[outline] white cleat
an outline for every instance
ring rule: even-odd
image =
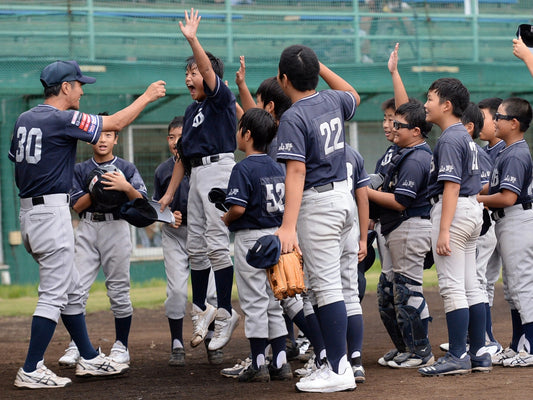
[[[18,370],[14,384],[16,387],[33,389],[58,388],[68,386],[72,383],[71,379],[58,376],[44,365],[44,359],[38,362],[36,370],[32,372],[25,372],[22,367]]]

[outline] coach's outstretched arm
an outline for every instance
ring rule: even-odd
[[[147,105],[162,97],[164,97],[166,93],[166,87],[165,89],[166,82],[159,80],[151,84],[142,95],[137,98],[133,103],[121,110],[109,116],[102,116],[103,125],[102,130],[105,131],[119,131],[133,122],[144,109]]]
[[[533,78],[533,54],[527,46],[526,46],[521,38],[513,39],[513,54],[524,62],[528,68],[529,71]]]
[[[323,64],[324,63],[319,62],[320,68],[319,74],[322,79],[326,82],[331,89],[350,92],[355,96],[357,107],[360,103],[360,97],[357,91],[345,80]]]

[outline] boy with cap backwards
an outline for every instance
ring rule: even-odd
[[[90,115],[79,111],[79,101],[83,93],[82,84],[95,83],[95,78],[84,76],[75,61],[57,61],[44,68],[40,78],[44,88],[45,102],[21,114],[16,122],[8,158],[15,163],[15,178],[21,200],[20,225],[23,241],[27,250],[39,264],[40,280],[38,302],[33,316],[29,348],[24,366],[19,369],[14,384],[18,387],[38,389],[63,387],[71,384],[71,379],[58,376],[44,366],[44,354],[51,339],[60,316],[81,354],[76,370],[76,376],[105,376],[121,374],[128,370],[128,365],[114,362],[92,346],[88,336],[83,309],[83,294],[80,289],[78,273],[74,266],[74,238],[70,215],[68,194],[72,184],[77,142],[81,140],[94,144],[98,142],[101,132],[120,130],[132,122],[148,104],[165,95],[165,81],[156,81],[129,106],[109,116]]]
[[[267,235],[271,237],[281,223],[284,209],[284,197],[285,189],[283,168],[268,156],[267,151],[268,146],[276,134],[276,122],[267,111],[257,108],[250,108],[241,118],[237,135],[238,148],[246,153],[246,158],[233,168],[228,185],[228,190],[225,203],[229,208],[222,218],[231,232],[235,232],[235,259],[236,281],[241,307],[245,315],[245,333],[250,342],[252,363],[238,378],[240,382],[266,382],[272,380],[287,380],[292,378],[292,372],[286,356],[286,339],[287,332],[280,303],[276,300],[268,282],[266,271],[252,267],[247,261],[246,256],[257,240]],[[267,368],[265,361],[265,349],[269,341],[272,347],[272,361]],[[276,257],[265,257],[265,268],[277,263]],[[268,246],[268,239],[263,245]]]

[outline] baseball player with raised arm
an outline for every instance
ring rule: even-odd
[[[442,132],[434,149],[428,184],[428,196],[433,206],[431,210],[432,230],[431,234],[433,254],[438,275],[440,294],[443,299],[448,330],[449,350],[444,357],[439,358],[433,365],[420,368],[419,372],[425,376],[464,374],[474,371],[488,371],[492,368],[490,355],[481,350],[485,343],[485,309],[483,292],[476,276],[476,242],[481,230],[482,222],[482,207],[476,200],[476,195],[481,191],[481,180],[476,146],[460,119],[469,102],[469,92],[460,81],[454,78],[442,78],[435,81],[429,88],[425,107],[427,120],[439,126]],[[467,333],[470,343],[469,351],[466,350]]]
[[[344,299],[343,289],[349,290],[341,276],[340,252],[353,227],[355,214],[355,204],[347,181],[345,147],[344,121],[351,119],[360,100],[359,95],[351,85],[320,62],[312,49],[302,45],[293,45],[283,51],[279,60],[278,80],[283,90],[292,100],[292,107],[281,117],[278,132],[278,160],[286,162],[287,169],[285,182],[286,194],[285,211],[282,224],[278,231],[283,253],[302,250],[305,258],[304,268],[313,297],[313,305],[317,307],[317,315],[325,345],[328,362],[312,374],[303,378],[296,384],[297,390],[308,392],[330,392],[356,389],[354,374],[346,353],[347,325],[347,311]],[[334,90],[316,91],[319,75]]]
[[[21,114],[16,122],[8,158],[15,163],[15,179],[19,192],[21,205],[19,218],[22,237],[27,250],[39,264],[40,280],[38,302],[33,316],[28,353],[23,367],[19,369],[14,384],[18,387],[37,389],[62,387],[72,384],[70,379],[57,376],[44,365],[44,355],[60,317],[81,353],[76,369],[76,376],[106,376],[120,374],[128,370],[129,365],[116,363],[94,348],[89,339],[85,322],[83,296],[81,291],[78,272],[74,265],[74,238],[69,207],[69,194],[73,179],[77,141],[82,140],[93,144],[97,143],[102,131],[118,131],[131,123],[148,104],[165,95],[165,81],[155,82],[129,106],[110,116],[90,115],[79,111],[79,102],[83,92],[82,84],[95,83],[95,78],[84,76],[75,61],[57,61],[45,67],[41,73],[41,82],[44,88],[45,102]]]
[[[185,354],[183,336],[183,319],[186,313],[188,293],[189,267],[189,260],[186,248],[187,236],[187,202],[189,190],[189,179],[186,175],[180,184],[169,209],[174,213],[175,225],[166,224],[162,226],[162,244],[167,282],[167,297],[165,301],[165,313],[168,319],[171,336],[171,353],[168,363],[172,366],[185,366]],[[154,193],[153,198],[156,202],[163,196],[167,189],[178,154],[176,148],[177,141],[182,136],[183,117],[179,116],[172,119],[168,126],[167,144],[172,156],[162,163],[156,169],[154,179]],[[220,364],[223,359],[223,350],[208,350],[207,346],[214,333],[214,328],[211,323],[205,341],[208,359],[211,364]],[[207,293],[207,302],[213,306],[216,306],[215,284],[212,272],[209,278]],[[210,264],[206,254],[205,263]]]
[[[530,125],[533,113],[530,104],[522,98],[508,98],[501,103],[495,116],[497,136],[506,142],[506,146],[498,156],[491,174],[490,183],[484,187],[482,194],[477,199],[492,210],[492,217],[495,222],[495,231],[498,242],[497,246],[503,262],[504,294],[511,308],[512,339],[508,348],[492,357],[494,364],[512,367],[533,366],[533,313],[530,306],[533,299],[533,212],[532,208],[533,194],[532,172],[533,166],[529,147],[523,137]],[[522,336],[525,337],[523,349],[518,348]]]
[[[119,216],[121,204],[116,205],[100,204],[98,198],[91,195],[90,186],[92,182],[91,177],[94,169],[104,166],[114,166],[121,172],[108,172],[102,175],[102,183],[105,188],[123,193],[124,202],[142,197],[147,197],[146,187],[142,178],[134,164],[123,159],[113,155],[113,149],[118,141],[118,131],[102,131],[98,142],[93,145],[93,157],[75,165],[73,184],[70,194],[72,209],[80,215],[80,221],[75,233],[75,265],[80,277],[80,286],[83,293],[83,302],[85,306],[89,295],[89,290],[96,279],[101,266],[105,279],[105,283],[114,318],[116,338],[108,356],[115,362],[129,364],[130,360],[128,341],[132,318],[133,308],[130,297],[130,257],[132,248],[129,224]],[[59,365],[70,367],[74,367],[79,359],[79,350],[72,339],[64,354],[59,360]]]
[[[233,281],[233,265],[230,253],[230,245],[229,232],[221,219],[222,212],[208,201],[208,192],[215,187],[226,187],[234,164],[234,153],[236,146],[236,109],[235,96],[222,80],[223,74],[223,64],[221,60],[204,51],[197,37],[197,31],[201,18],[195,10],[191,9],[190,14],[185,11],[185,25],[180,21],[180,29],[191,47],[194,55],[187,60],[186,84],[194,101],[185,111],[182,141],[183,155],[189,159],[192,169],[190,176],[190,187],[188,201],[187,249],[191,266],[191,278],[193,297],[193,306],[192,310],[193,330],[191,344],[194,348],[205,340],[209,324],[215,320],[215,333],[208,346],[208,350],[218,350],[228,343],[240,317],[231,305],[231,296]],[[163,209],[171,203],[174,194],[185,173],[184,165],[181,159],[176,164],[167,191],[160,200]],[[211,269],[214,273],[217,292],[217,309],[206,303],[206,292]],[[211,268],[206,267],[205,260],[206,254],[209,258]]]

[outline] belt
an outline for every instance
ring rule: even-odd
[[[313,189],[320,193],[326,192],[334,189],[334,185],[333,182],[331,182],[324,185],[318,186],[313,187]]]
[[[198,157],[192,158],[190,160],[191,167],[196,167],[204,165],[207,165],[212,163],[217,162],[220,160],[220,156],[221,155],[218,154],[214,155],[202,157]]]
[[[430,198],[429,200],[431,205],[434,205],[440,201],[440,195],[435,195],[431,197]],[[464,194],[459,194],[459,197],[469,197],[472,195]]]
[[[23,198],[20,199],[22,207],[27,209],[35,206],[42,205],[61,205],[68,204],[70,200],[70,195],[62,193],[57,194],[52,194],[33,197]]]
[[[108,221],[119,220],[119,216],[112,213],[92,212],[83,212],[81,216],[86,219],[90,220],[94,222],[101,222]]]
[[[497,221],[502,218],[505,217],[505,212],[503,208],[495,210],[494,210],[491,215],[492,220]],[[530,202],[526,203],[522,203],[521,205],[523,209],[524,210],[528,210],[532,209],[532,203]]]

